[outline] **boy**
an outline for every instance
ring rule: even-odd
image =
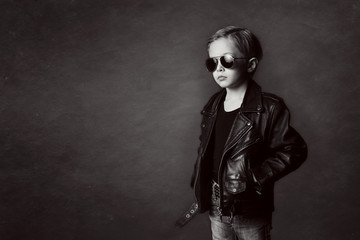
[[[270,239],[271,220],[274,207],[273,202],[274,182],[300,166],[305,160],[307,156],[307,149],[306,144],[300,135],[289,125],[290,115],[288,110],[282,99],[272,94],[262,92],[260,87],[252,78],[262,57],[262,49],[256,36],[246,29],[230,26],[216,32],[208,41],[208,51],[209,57],[206,61],[206,67],[212,74],[215,82],[223,89],[212,97],[201,112],[203,116],[200,140],[200,145],[191,184],[194,189],[196,201],[182,219],[177,220],[178,225],[185,225],[196,213],[209,211],[213,239],[245,239],[257,240]]]

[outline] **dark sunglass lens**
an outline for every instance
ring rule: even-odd
[[[206,66],[208,70],[208,71],[212,72],[215,71],[215,70],[217,66],[217,60],[213,58],[208,58],[206,61]]]
[[[223,67],[224,66],[226,68],[230,68],[232,67],[234,63],[234,59],[230,56],[224,55],[226,56],[222,56],[220,59],[220,61]]]

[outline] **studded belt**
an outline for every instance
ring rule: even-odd
[[[183,216],[178,219],[175,224],[178,227],[182,227],[188,223],[198,212],[198,206],[197,202],[194,202],[191,206],[186,212]]]

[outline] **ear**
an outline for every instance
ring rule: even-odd
[[[248,66],[247,70],[249,73],[253,73],[255,71],[258,64],[258,59],[256,58],[251,58],[248,62]]]

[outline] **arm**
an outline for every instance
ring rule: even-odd
[[[262,185],[269,181],[275,181],[277,180],[298,168],[305,160],[307,156],[307,147],[305,142],[295,129],[290,126],[290,114],[284,103],[281,100],[274,108],[273,113],[270,117],[269,122],[269,130],[266,141],[269,154],[267,156],[261,165],[253,169],[252,172],[253,179],[256,184],[256,189],[260,191]]]

